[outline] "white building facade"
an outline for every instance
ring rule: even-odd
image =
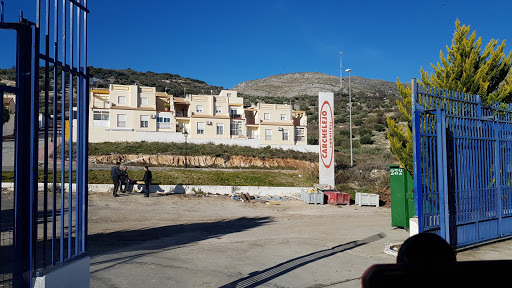
[[[140,141],[155,142],[185,142],[185,135],[190,143],[208,143],[242,145],[255,147],[271,145],[278,146],[307,146],[307,117],[305,111],[293,111],[290,105],[272,104],[264,104],[260,103],[252,107],[244,107],[243,98],[238,96],[236,91],[222,90],[219,95],[187,95],[183,97],[174,97],[165,93],[157,92],[155,87],[143,87],[135,85],[119,85],[111,84],[109,89],[92,89],[90,93],[90,105],[89,142],[116,142],[121,141],[136,142]]]

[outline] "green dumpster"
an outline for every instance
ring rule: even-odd
[[[390,164],[390,179],[391,199],[392,221],[392,226],[396,226],[405,228],[409,228],[409,219],[413,217],[415,212],[414,209],[414,198],[413,191],[414,185],[413,180],[409,172],[395,164]]]

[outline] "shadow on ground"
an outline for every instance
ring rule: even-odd
[[[338,253],[352,249],[378,240],[385,237],[385,233],[379,233],[363,239],[346,243],[327,249],[322,250],[298,257],[276,265],[262,271],[257,271],[250,273],[248,277],[243,278],[227,284],[220,288],[248,288],[257,287],[271,280],[310,263],[332,256]]]
[[[172,225],[160,227],[125,231],[117,231],[109,233],[88,235],[89,247],[89,254],[93,259],[91,266],[91,272],[93,273],[152,254],[170,250],[192,243],[229,234],[241,232],[267,224],[272,222],[271,217],[257,217],[253,218],[245,217],[235,219],[212,222]],[[98,261],[93,260],[97,256],[107,256]],[[102,267],[95,270],[94,266],[102,265]],[[124,255],[118,256],[113,254]]]

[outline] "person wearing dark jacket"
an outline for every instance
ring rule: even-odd
[[[125,166],[121,169],[120,182],[120,187],[121,193],[126,193],[128,189],[130,182],[130,181],[127,170],[127,168],[129,167]],[[123,187],[124,185],[124,189]]]
[[[112,180],[114,185],[113,194],[114,197],[118,197],[117,191],[118,191],[120,183],[121,171],[119,167],[120,163],[118,161],[111,169],[111,174]]]
[[[145,173],[143,178],[142,181],[144,181],[144,197],[149,197],[149,190],[150,184],[152,180],[152,173],[149,169],[148,166],[144,166]]]

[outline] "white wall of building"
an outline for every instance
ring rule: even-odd
[[[123,130],[117,130],[113,129],[107,133],[98,133],[96,137],[91,142],[137,142],[144,141],[149,142],[184,143],[186,138],[179,132],[153,131],[139,131],[133,130],[129,131]],[[217,145],[221,144],[228,145],[246,146],[256,148],[260,148],[265,146],[269,146],[273,148],[280,148],[284,150],[291,150],[303,152],[313,152],[318,153],[318,145],[295,145],[291,144],[287,145],[276,145],[261,143],[259,139],[239,138],[231,139],[209,138],[202,139],[190,137],[186,139],[188,143],[199,144],[210,144],[212,143]],[[229,130],[225,130],[225,133],[229,133]],[[102,128],[106,130],[111,128]]]

